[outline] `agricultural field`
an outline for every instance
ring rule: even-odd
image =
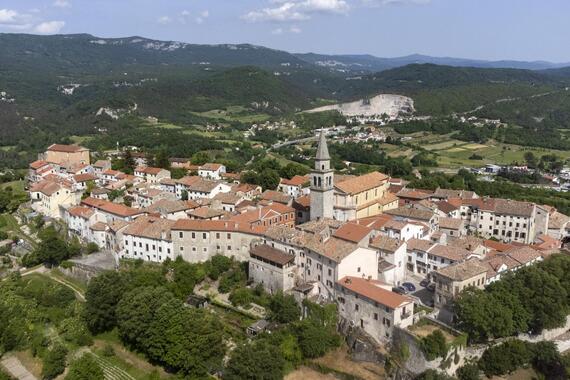
[[[570,151],[566,151],[551,149],[506,144],[491,140],[484,144],[463,141],[455,139],[449,135],[437,135],[424,132],[420,132],[409,136],[414,137],[409,143],[420,146],[436,155],[438,163],[441,168],[458,169],[462,167],[481,167],[487,164],[491,164],[506,165],[516,163],[524,163],[524,154],[531,151],[535,156],[539,157],[546,154],[553,154],[565,160],[570,159]],[[398,147],[386,152],[392,157],[411,157],[415,152],[404,147]],[[483,159],[473,159],[472,156],[479,156]]]
[[[216,109],[204,112],[194,112],[194,114],[199,116],[204,117],[215,119],[222,119],[230,122],[235,121],[245,123],[255,123],[264,122],[270,119],[272,117],[270,115],[261,113],[253,113],[244,107],[240,106],[231,106],[224,109]]]

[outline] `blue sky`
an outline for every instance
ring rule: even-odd
[[[120,37],[136,35],[152,38],[198,43],[251,43],[294,52],[312,52],[342,54],[371,54],[384,57],[391,57],[417,53],[439,56],[490,59],[547,60],[557,62],[570,62],[569,38],[570,34],[570,0],[0,0],[0,32],[18,32],[42,34],[67,33],[89,33],[102,37]]]

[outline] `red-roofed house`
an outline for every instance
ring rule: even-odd
[[[198,170],[198,175],[201,177],[215,180],[219,180],[223,177],[221,176],[226,173],[226,168],[224,165],[216,163],[207,163],[200,166]]]
[[[163,179],[167,179],[171,178],[171,174],[169,170],[153,167],[137,167],[134,171],[135,176],[143,179],[147,182],[153,184],[157,184]]]
[[[336,284],[338,308],[340,317],[359,327],[378,343],[390,341],[394,327],[405,328],[413,324],[414,302],[412,298],[392,292],[390,286],[377,280],[370,280],[358,277],[347,276],[339,280]]]
[[[289,179],[285,178],[281,178],[280,183],[277,190],[294,198],[300,197],[300,196],[309,194],[309,190],[310,180],[309,176],[304,176],[296,175]]]
[[[45,179],[33,185],[30,190],[30,195],[32,203],[32,208],[39,213],[52,218],[61,218],[61,214],[60,207],[71,206],[78,204],[78,196],[72,191],[71,186],[51,180]]]

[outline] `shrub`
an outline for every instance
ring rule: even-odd
[[[474,363],[468,363],[458,369],[456,374],[459,380],[479,380],[480,378],[480,371],[478,365]]]
[[[97,362],[92,354],[84,354],[82,357],[76,360],[72,363],[70,367],[69,372],[65,378],[65,380],[104,380],[104,375],[103,370]]]
[[[66,365],[66,360],[67,350],[61,345],[56,345],[50,350],[46,353],[43,359],[42,377],[45,379],[52,379],[56,377],[60,374],[64,372]]]
[[[246,306],[253,302],[254,298],[250,289],[246,288],[240,288],[233,290],[229,297],[230,302],[235,306]]]
[[[444,358],[448,351],[447,345],[443,333],[439,330],[435,330],[430,334],[422,338],[420,342],[420,346],[426,357],[430,361],[440,357]]]

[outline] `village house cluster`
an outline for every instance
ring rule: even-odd
[[[74,145],[53,145],[36,161],[30,164],[28,179],[32,207],[40,214],[66,222],[70,233],[120,258],[159,262],[180,257],[189,262],[202,262],[216,255],[224,255],[248,263],[250,280],[272,293],[282,291],[324,302],[337,302],[341,317],[380,343],[391,339],[394,328],[406,328],[414,323],[414,305],[430,303],[407,292],[403,285],[426,279],[431,285],[433,304],[443,319],[447,318],[454,298],[466,286],[483,287],[501,278],[504,274],[535,263],[558,251],[565,237],[570,219],[552,207],[528,202],[482,197],[470,191],[440,189],[429,191],[407,188],[405,181],[376,172],[360,176],[339,175],[333,172],[325,134],[320,133],[314,167],[310,175],[281,180],[278,188],[264,191],[258,186],[240,182],[239,175],[227,172],[224,166],[215,162],[193,167],[188,160],[171,159],[172,167],[187,169],[189,175],[175,181],[168,170],[140,165],[131,176],[112,169],[110,160],[91,161],[90,150]],[[127,196],[132,201],[128,207],[124,201]]]

